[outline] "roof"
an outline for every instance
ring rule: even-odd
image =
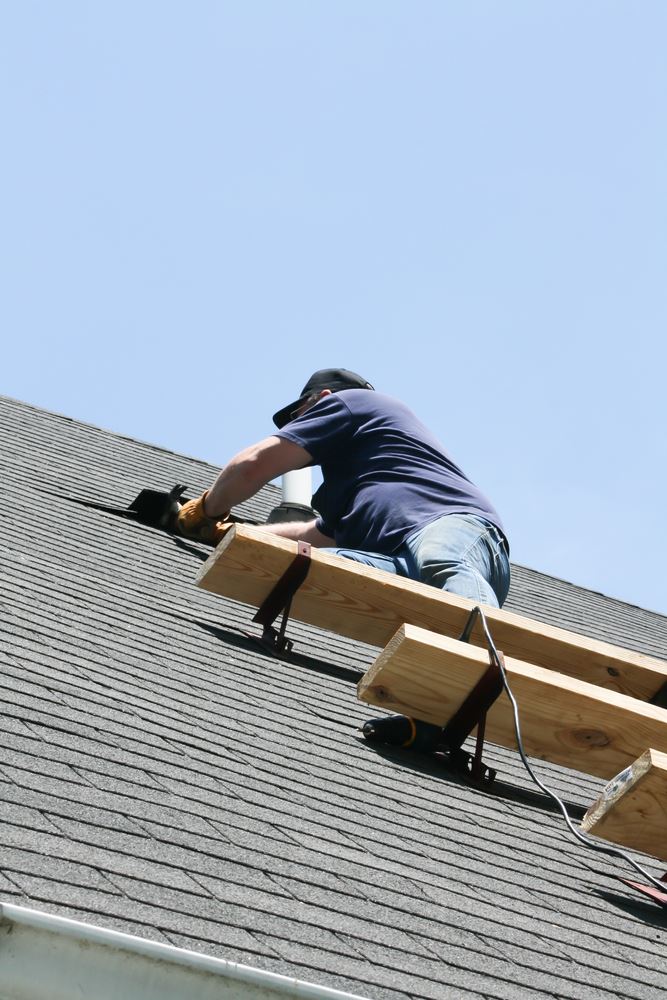
[[[144,486],[163,490],[187,482],[190,496],[208,486],[217,470],[199,461],[0,397],[3,516],[0,520],[1,604],[0,899],[374,998],[581,998],[587,1000],[667,996],[664,974],[665,913],[615,882],[614,874],[632,875],[623,864],[583,849],[566,835],[562,821],[531,784],[514,753],[490,746],[486,758],[500,773],[494,793],[471,789],[431,759],[366,745],[356,731],[370,711],[355,699],[355,682],[377,653],[370,647],[295,622],[290,629],[297,646],[290,662],[276,660],[257,646],[248,608],[194,588],[193,580],[209,549],[67,499],[77,497],[125,507]],[[516,565],[506,608],[660,657],[667,648],[667,618]],[[599,780],[541,763],[538,771],[581,815],[600,789]],[[278,500],[271,485],[238,513],[262,520]]]

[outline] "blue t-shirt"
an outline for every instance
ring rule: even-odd
[[[503,531],[501,520],[492,505],[450,458],[438,441],[407,407],[396,399],[372,390],[348,389],[325,397],[303,414],[276,432],[278,436],[302,446],[322,468],[323,485],[317,493],[318,529],[335,540],[337,546],[384,553],[394,553],[410,534],[444,514],[465,512],[481,516]]]

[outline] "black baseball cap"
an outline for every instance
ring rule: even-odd
[[[298,398],[273,415],[273,421],[277,427],[281,428],[290,421],[292,412],[300,407],[310,396],[327,388],[334,392],[347,389],[359,388],[373,390],[374,388],[368,381],[361,376],[349,370],[338,368],[332,368],[317,371],[310,377]]]

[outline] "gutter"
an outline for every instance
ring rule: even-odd
[[[358,996],[123,933],[13,905],[0,903],[0,1000],[125,1000],[219,1000],[365,1000]]]

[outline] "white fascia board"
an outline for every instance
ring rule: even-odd
[[[365,1000],[358,996],[226,961],[130,935],[0,902],[0,1000],[159,1000],[287,1000]]]

